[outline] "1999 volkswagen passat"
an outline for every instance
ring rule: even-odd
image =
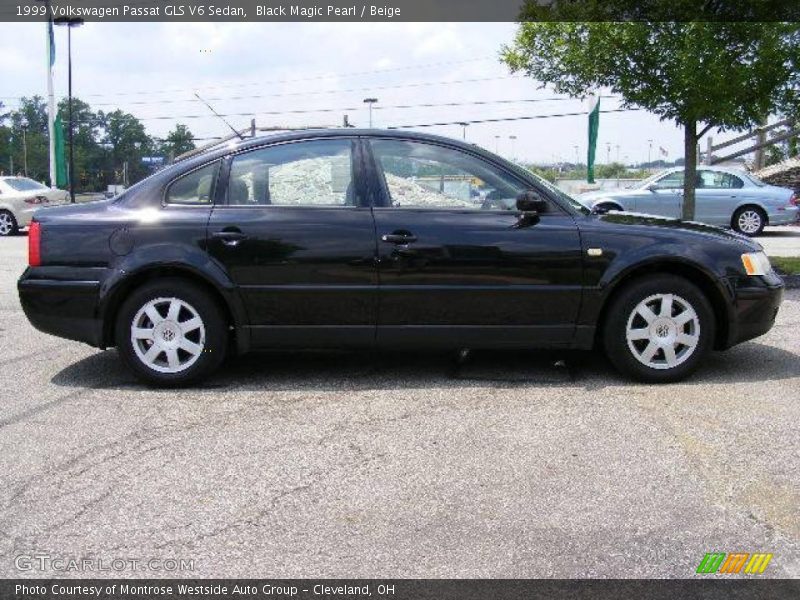
[[[784,290],[757,242],[715,227],[629,213],[596,214],[533,174],[481,149],[449,139],[414,133],[344,129],[296,132],[224,145],[169,167],[107,201],[48,209],[35,217],[29,233],[29,265],[18,284],[21,303],[30,322],[42,331],[102,348],[116,346],[123,361],[145,382],[160,385],[182,385],[213,372],[229,353],[265,348],[590,348],[599,344],[619,370],[641,381],[677,381],[692,372],[711,349],[722,349],[767,332],[773,324]]]

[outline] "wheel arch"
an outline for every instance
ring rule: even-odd
[[[764,225],[769,226],[769,208],[755,200],[748,199],[743,201],[732,211],[729,224],[731,228],[734,228],[734,223],[737,213],[742,210],[748,208],[754,208],[759,210],[764,215]]]
[[[249,348],[249,339],[246,335],[247,328],[243,327],[245,318],[243,307],[231,291],[223,288],[208,275],[186,265],[176,264],[160,264],[145,267],[130,273],[116,281],[101,297],[101,315],[103,326],[103,341],[104,347],[114,346],[116,318],[119,308],[131,291],[148,282],[165,278],[180,278],[190,281],[206,290],[218,303],[224,311],[224,316],[231,330],[236,348],[242,353]]]
[[[689,281],[698,287],[708,299],[713,310],[715,321],[715,330],[714,349],[720,349],[726,347],[729,333],[730,314],[724,291],[718,284],[713,276],[701,267],[693,263],[679,260],[660,259],[636,265],[620,274],[609,284],[598,316],[594,342],[596,346],[602,334],[609,310],[620,293],[629,285],[635,281],[659,274],[666,274],[681,277]]]
[[[597,202],[592,206],[596,207],[611,206],[610,210],[618,210],[622,211],[626,210],[624,206],[618,201],[613,199],[604,199]]]

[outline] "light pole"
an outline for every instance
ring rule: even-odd
[[[500,135],[495,135],[496,144],[495,145],[495,154],[499,154],[499,143]]]
[[[648,139],[648,168],[650,168],[652,148],[653,141],[652,139]]]
[[[29,122],[24,117],[21,122],[21,126],[23,139],[23,164],[24,174],[27,178],[28,174],[27,149],[26,134]]]
[[[469,123],[465,122],[460,122],[459,124],[462,128],[462,139],[466,141],[466,129],[469,125]]]
[[[511,154],[511,158],[514,158],[515,154],[514,150],[515,146],[515,141],[518,137],[514,135],[510,135],[509,137],[511,148],[510,150]]]
[[[575,165],[578,166],[580,162],[579,150],[579,146],[577,144],[573,146],[575,151],[576,161]]]
[[[372,110],[373,104],[378,102],[378,98],[366,98],[362,101],[367,104],[368,104],[369,110],[369,126],[371,129],[373,124],[372,121]]]
[[[69,155],[69,176],[70,198],[71,203],[75,203],[74,159],[73,126],[72,103],[72,71],[71,48],[71,28],[80,26],[84,23],[83,19],[77,18],[54,19],[54,24],[59,25],[66,25],[68,34],[68,133]]]
[[[615,144],[616,154],[616,162],[619,163],[620,157],[620,146],[618,143],[616,146]]]
[[[611,144],[607,142],[607,157],[606,164],[610,164],[610,158],[611,148]]]

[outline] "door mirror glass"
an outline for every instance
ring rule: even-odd
[[[548,205],[547,201],[541,198],[536,191],[528,190],[519,194],[516,199],[516,209],[521,212],[530,213],[545,213],[548,209]]]

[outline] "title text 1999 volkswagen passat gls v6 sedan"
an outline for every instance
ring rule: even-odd
[[[213,371],[228,353],[262,348],[427,347],[450,348],[590,348],[599,343],[619,370],[642,381],[675,381],[689,374],[712,348],[721,349],[765,333],[773,324],[784,289],[758,244],[740,235],[709,226],[625,213],[594,214],[567,195],[523,169],[478,148],[443,138],[413,133],[344,129],[295,132],[222,146],[169,167],[107,201],[49,209],[36,216],[29,233],[29,266],[18,283],[22,306],[32,324],[43,331],[103,348],[116,346],[122,359],[143,381],[161,385],[185,384]]]

